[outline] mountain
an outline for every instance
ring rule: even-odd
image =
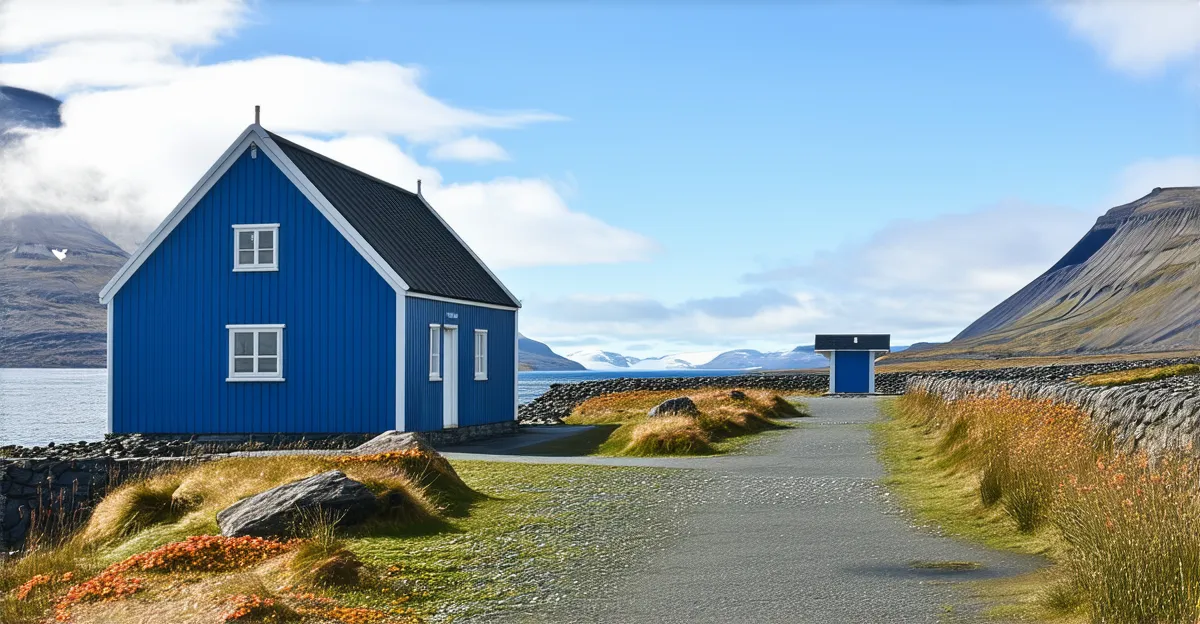
[[[670,370],[689,369],[696,368],[692,362],[685,358],[673,355],[664,356],[642,359],[631,364],[630,368],[637,370]]]
[[[777,370],[815,368],[823,368],[828,366],[828,359],[814,352],[814,346],[799,346],[790,351],[765,353],[750,349],[742,349],[725,352],[708,362],[698,367],[704,369],[750,369]]]
[[[12,142],[19,136],[18,128],[38,129],[43,128],[55,128],[61,126],[60,108],[61,102],[50,96],[28,90],[4,86],[0,86],[0,147]]]
[[[1111,209],[1050,269],[968,326],[952,341],[888,358],[890,362],[915,359],[1152,352],[1200,348],[1200,187],[1157,188],[1141,199]]]
[[[518,334],[518,361],[520,370],[541,371],[560,371],[585,370],[584,365],[560,356],[545,344]]]
[[[569,354],[565,357],[582,365],[589,370],[617,370],[629,368],[641,360],[637,358],[625,356],[617,353],[598,350],[581,350]]]
[[[0,218],[0,367],[104,367],[106,358],[106,310],[98,301],[98,292],[128,258],[128,254],[79,218],[70,215],[33,213]]]

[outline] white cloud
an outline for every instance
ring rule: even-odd
[[[576,296],[552,301],[527,301],[522,314],[523,332],[556,346],[602,337],[602,347],[619,351],[628,340],[649,343],[649,353],[717,347],[776,349],[811,343],[815,333],[862,332],[892,333],[894,344],[949,339],[985,312],[1053,265],[1090,227],[1096,215],[1070,209],[1010,202],[970,213],[890,222],[864,240],[851,242],[808,259],[745,276],[752,289],[734,296],[714,297],[668,305],[649,296],[636,294]]]
[[[1112,196],[1112,204],[1117,205],[1127,203],[1138,199],[1146,195],[1156,187],[1191,186],[1200,186],[1200,158],[1189,156],[1179,156],[1167,158],[1142,160],[1127,167],[1118,176],[1116,190]]]
[[[412,189],[418,176],[426,181],[426,196],[492,267],[640,260],[655,249],[647,238],[570,209],[551,183],[538,179],[500,179],[443,186],[437,170],[419,163],[392,139],[412,145],[455,143],[472,130],[514,128],[561,118],[541,112],[484,113],[452,106],[423,91],[418,69],[385,61],[339,63],[289,56],[274,56],[199,65],[186,54],[197,46],[211,45],[246,20],[245,3],[222,0],[106,4],[105,10],[70,13],[60,22],[44,13],[66,8],[38,0],[9,0],[0,11],[0,37],[5,51],[21,55],[17,62],[0,63],[0,83],[53,93],[63,98],[63,128],[35,131],[0,154],[0,210],[70,211],[87,215],[124,247],[132,247],[163,218],[252,118],[253,105],[263,105],[263,124],[278,133],[301,138],[314,148],[404,187]]]
[[[1069,26],[1075,34],[1087,40],[1103,54],[1111,65],[1120,70],[1139,75],[1153,74],[1172,62],[1191,60],[1195,61],[1200,53],[1200,5],[1194,0],[1079,0],[1056,5],[1055,11]]]
[[[499,145],[491,141],[475,136],[470,136],[437,145],[429,154],[434,160],[472,162],[477,163],[506,161],[511,159],[509,154]]]
[[[501,178],[483,182],[443,184],[441,175],[434,169],[419,164],[390,141],[369,137],[352,137],[327,141],[295,136],[298,142],[365,172],[412,191],[418,178],[423,181],[423,193],[430,203],[480,256],[494,269],[517,267],[619,262],[646,259],[658,249],[656,243],[641,235],[609,225],[589,215],[570,210],[552,184],[538,179]]]
[[[237,0],[173,1],[169,0],[34,0],[30,1],[9,1],[0,6],[0,53],[14,53],[65,43],[92,41],[137,39],[159,43],[164,46],[185,45],[210,45],[240,24],[247,10],[245,2]]]

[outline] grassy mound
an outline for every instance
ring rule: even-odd
[[[1140,368],[1086,376],[1075,380],[1084,385],[1091,386],[1109,387],[1149,382],[1177,376],[1193,375],[1200,374],[1200,365],[1194,364],[1183,364],[1173,366]]]
[[[112,610],[92,605],[137,593],[154,598],[168,587],[152,578],[143,579],[139,571],[153,570],[172,557],[199,556],[198,564],[161,568],[173,574],[234,574],[267,558],[223,555],[224,538],[217,538],[216,514],[240,499],[336,468],[364,484],[377,496],[380,512],[366,524],[348,529],[347,536],[435,533],[448,527],[447,518],[465,515],[473,504],[486,498],[468,486],[444,457],[415,450],[367,456],[326,456],[302,455],[227,459],[196,464],[130,481],[115,489],[99,502],[86,526],[59,544],[47,544],[0,566],[0,621],[17,623],[41,621],[52,608],[73,619],[103,621],[117,617]],[[286,567],[267,576],[309,587],[357,586],[362,563],[335,532],[337,518],[320,517],[302,518],[296,529],[299,540],[289,544]],[[222,612],[241,614],[227,621],[271,617],[281,620],[296,614],[341,613],[342,607],[309,603],[284,596],[274,598],[258,589],[211,594],[201,601],[212,609],[232,600],[233,608]],[[197,600],[184,591],[179,601]],[[139,612],[135,606],[122,605],[121,609]]]
[[[206,463],[128,483],[118,488],[100,502],[78,538],[84,543],[111,545],[117,554],[128,554],[192,535],[217,533],[216,514],[239,500],[281,485],[313,476],[331,469],[338,469],[367,486],[378,498],[382,511],[368,528],[409,528],[433,525],[441,521],[442,515],[457,516],[482,497],[463,482],[444,458],[416,452],[403,452],[368,456],[283,456],[227,459]]]
[[[806,416],[802,406],[798,406],[769,391],[698,390],[689,392],[667,391],[640,391],[605,395],[591,399],[578,406],[566,422],[581,425],[618,425],[607,441],[600,446],[600,454],[638,456],[673,455],[701,455],[719,453],[719,441],[782,427],[776,420]],[[695,403],[700,413],[696,416],[673,416],[648,418],[648,411],[663,401],[685,395]]]
[[[1007,396],[969,398],[948,402],[919,392],[897,399],[890,408],[893,419],[881,426],[884,462],[889,466],[890,481],[923,518],[939,523],[949,532],[979,538],[993,545],[1049,555],[1054,564],[1019,600],[1026,607],[1025,615],[1037,618],[1072,616],[1098,622],[1196,622],[1200,616],[1200,511],[1200,461],[1194,457],[1163,455],[1152,459],[1142,454],[1122,452],[1105,432],[1098,431],[1082,411],[1070,405],[1018,399]]]

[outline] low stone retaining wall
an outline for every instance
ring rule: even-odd
[[[519,429],[519,423],[515,420],[435,431],[422,432],[423,436],[435,447],[451,446],[473,441],[517,433]]]
[[[68,529],[78,526],[87,520],[95,503],[107,492],[127,479],[178,466],[184,463],[202,461],[202,458],[143,458],[117,459],[101,458],[70,460],[40,459],[0,459],[0,553],[21,548],[34,520],[43,529]]]
[[[1074,405],[1086,412],[1097,425],[1113,433],[1117,441],[1133,449],[1152,453],[1200,446],[1200,376],[1179,376],[1151,382],[1111,387],[1085,386],[1070,380],[1082,376],[1150,366],[1161,366],[1196,362],[1195,358],[1130,362],[1017,368],[970,371],[949,371],[909,377],[906,392],[923,391],[952,401],[972,396],[995,396],[1006,393],[1018,399],[1047,400]]]
[[[635,391],[682,391],[706,388],[735,388],[771,390],[781,392],[822,393],[828,391],[828,375],[819,373],[806,374],[768,374],[698,377],[644,378],[622,378],[552,385],[546,393],[519,408],[519,420],[524,424],[558,424],[579,404],[589,399],[606,394]],[[881,394],[897,394],[902,392],[909,373],[881,373],[876,375],[876,391]]]

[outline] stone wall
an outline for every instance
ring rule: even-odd
[[[107,492],[127,479],[178,465],[182,462],[193,462],[199,459],[151,458],[121,459],[103,457],[77,460],[36,459],[0,459],[0,553],[22,548],[32,523],[36,521],[40,530],[62,530],[77,527],[87,520],[95,503]]]
[[[420,432],[433,446],[439,447],[450,446],[477,440],[518,433],[519,423],[514,420],[487,424],[461,427],[436,431]]]
[[[1111,432],[1119,443],[1133,449],[1155,453],[1170,449],[1200,448],[1200,376],[1179,376],[1151,382],[1111,387],[1085,386],[1071,380],[1081,376],[1139,367],[1194,363],[1194,358],[1147,361],[1037,367],[932,373],[908,378],[906,392],[924,391],[949,400],[982,395],[991,397],[1005,392],[1018,399],[1047,400],[1075,405],[1085,411],[1097,425]]]
[[[643,378],[622,378],[552,385],[546,393],[527,404],[520,406],[519,419],[522,424],[558,424],[579,404],[591,398],[606,394],[634,391],[682,391],[706,388],[734,388],[771,390],[783,393],[791,392],[822,393],[828,391],[828,375],[820,373],[805,374],[762,374],[702,377]],[[876,391],[881,394],[897,394],[902,392],[909,373],[878,373],[876,377]]]

